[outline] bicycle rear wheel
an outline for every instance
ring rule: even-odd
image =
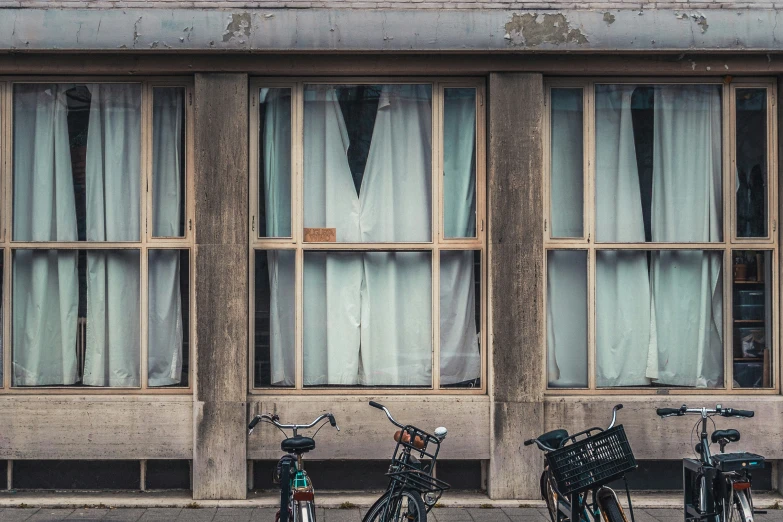
[[[545,500],[550,517],[551,522],[560,522],[560,517],[558,509],[558,495],[554,485],[554,480],[549,470],[547,469],[541,474],[540,485],[542,498]]]
[[[628,522],[628,521],[614,491],[606,487],[602,487],[598,492],[596,497],[599,509],[600,509],[606,522]]]
[[[280,480],[280,499],[279,522],[289,522],[290,519],[289,514],[289,508],[291,501],[291,490],[290,467],[290,462],[283,462],[281,467]]]
[[[733,500],[729,509],[728,518],[723,522],[753,522],[753,515],[751,505],[748,497],[747,490],[737,490],[739,491],[734,491]]]
[[[363,522],[427,522],[427,513],[424,501],[421,496],[417,491],[409,490],[404,490],[397,492],[388,492],[378,499],[368,511],[363,519]]]

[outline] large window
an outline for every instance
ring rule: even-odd
[[[483,83],[477,80],[397,81],[257,81],[251,84],[251,258],[251,387],[297,390],[374,387],[400,391],[407,388],[484,391],[485,301],[485,223],[484,218]]]
[[[554,80],[547,87],[547,214],[544,233],[546,250],[547,374],[549,389],[658,389],[722,389],[757,392],[777,388],[778,334],[778,243],[776,225],[776,136],[774,115],[775,83],[770,81],[646,81],[622,82]]]
[[[3,296],[2,389],[11,392],[43,387],[87,390],[108,387],[160,393],[164,388],[181,394],[189,385],[191,325],[192,205],[188,202],[190,133],[190,85],[176,81],[105,80],[86,82],[37,80],[0,82],[2,135],[1,157],[6,162],[3,206]]]

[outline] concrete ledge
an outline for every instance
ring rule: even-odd
[[[765,52],[783,50],[783,11],[775,9],[693,9],[686,6],[681,9],[555,9],[533,10],[472,9],[450,10],[341,9],[72,9],[18,8],[3,9],[0,19],[0,51],[117,51],[170,52],[174,51],[341,52],[374,51],[418,52],[547,52],[718,51],[722,52],[753,51]]]
[[[276,492],[249,492],[247,500],[208,500],[194,501],[189,492],[103,493],[93,492],[9,492],[0,492],[0,508],[29,507],[65,508],[100,507],[125,508],[155,508],[176,507],[180,508],[241,507],[273,507],[277,505],[278,499]],[[539,500],[491,500],[483,493],[456,492],[451,495],[447,492],[438,504],[445,508],[458,508],[545,507],[544,502]],[[354,492],[317,493],[317,506],[327,508],[339,508],[347,503],[355,507],[367,508],[378,498],[380,492]],[[680,494],[675,492],[632,492],[632,500],[635,508],[681,508],[682,502]],[[754,505],[760,509],[780,509],[783,505],[783,496],[776,492],[754,493]],[[625,505],[624,494],[620,497]]]

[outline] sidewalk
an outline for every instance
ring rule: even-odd
[[[117,522],[162,522],[166,521],[183,522],[274,522],[276,509],[270,508],[219,508],[122,508],[110,509],[98,508],[76,509],[28,508],[10,508],[0,509],[0,521],[8,522],[112,521]],[[500,508],[434,508],[427,521],[438,522],[549,522],[546,511],[539,508],[523,508],[504,507]],[[635,509],[635,522],[681,522],[683,518],[682,511],[674,509]],[[317,522],[360,522],[365,510],[356,508],[346,509],[319,509]],[[755,520],[759,522],[783,522],[783,510],[770,510],[766,515],[756,515]]]

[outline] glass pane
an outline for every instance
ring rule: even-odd
[[[431,85],[305,85],[304,94],[304,241],[371,242],[431,242],[431,164],[432,92]]]
[[[259,210],[258,237],[291,237],[291,163],[292,159],[291,144],[291,88],[260,88],[259,93],[259,192],[258,196]]]
[[[185,231],[185,119],[185,87],[155,87],[153,91],[153,188],[152,193],[153,237],[185,237]]]
[[[442,387],[453,387],[472,388],[481,386],[481,251],[440,251],[440,379]]]
[[[716,388],[723,387],[723,319],[722,252],[697,250],[627,251],[599,251],[597,255],[596,278],[596,382],[598,387],[639,386]]]
[[[565,88],[551,89],[551,178],[550,182],[551,202],[551,237],[583,237],[584,172],[583,167],[583,89]]]
[[[2,255],[2,251],[0,251],[0,388],[4,387],[4,363],[5,333],[3,328],[4,308],[4,301],[3,297],[4,285],[4,255]]]
[[[254,280],[255,306],[254,324],[255,328],[254,343],[255,362],[254,373],[254,387],[278,386],[283,387],[294,387],[295,380],[295,250],[255,250],[255,276]]]
[[[741,89],[737,88],[736,93],[736,185],[737,237],[764,237],[768,235],[767,226],[767,90],[760,88]]]
[[[773,317],[772,302],[773,287],[772,272],[772,251],[740,251],[736,250],[732,252],[733,274],[733,386],[739,388],[772,388],[772,369],[773,359],[771,349],[774,345],[772,334]]]
[[[549,388],[585,388],[588,384],[587,344],[588,340],[587,311],[587,251],[548,251],[547,257],[547,367]]]
[[[446,238],[476,237],[476,88],[445,88],[444,94],[443,137],[443,181],[444,233]]]
[[[148,329],[148,383],[149,387],[168,386],[188,386],[189,352],[189,328],[190,322],[189,309],[189,250],[149,250],[148,279],[149,322]]]
[[[13,240],[20,241],[138,241],[140,237],[140,170],[141,85],[136,84],[18,84],[14,86],[14,152],[13,163],[14,183]]]
[[[431,254],[427,252],[335,252],[305,251],[304,268],[304,386],[431,386],[432,326]]]
[[[140,259],[138,250],[14,250],[13,257],[12,329],[13,333],[12,368],[14,386],[75,385],[121,387],[140,387]]]
[[[721,135],[721,85],[597,85],[595,94],[596,116],[596,223],[597,242],[722,242]]]

